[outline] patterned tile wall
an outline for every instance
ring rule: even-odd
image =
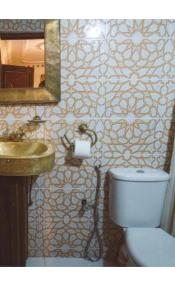
[[[32,192],[33,204],[29,211],[29,256],[68,256],[83,257],[85,248],[93,222],[91,210],[87,212],[80,218],[81,199],[87,198],[90,203],[94,203],[96,179],[94,165],[100,163],[102,164],[102,180],[99,210],[100,218],[99,226],[103,239],[105,256],[111,258],[117,255],[117,246],[121,239],[121,232],[110,222],[108,212],[108,177],[105,172],[111,167],[127,166],[161,168],[167,170],[169,169],[174,131],[175,68],[175,20],[61,20],[61,102],[55,106],[41,106],[1,107],[0,122],[1,129],[8,125],[14,127],[36,113],[48,121],[36,135],[51,139],[55,142],[56,152],[56,162],[52,171],[38,178]],[[91,129],[95,129],[98,135],[98,143],[92,150],[92,158],[85,160],[81,164],[77,161],[72,160],[61,143],[60,137],[65,133],[73,140],[77,135],[76,128],[82,120],[87,122]],[[92,254],[99,251],[95,238],[91,246]]]

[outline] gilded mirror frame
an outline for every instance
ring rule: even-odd
[[[14,88],[12,89],[8,88],[4,88],[0,89],[0,105],[5,104],[11,105],[24,104],[41,104],[58,103],[60,100],[60,24],[59,20],[52,19],[54,20],[44,20],[45,24],[44,28],[45,40],[45,87],[39,88]]]

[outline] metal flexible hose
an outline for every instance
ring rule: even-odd
[[[84,254],[85,254],[85,258],[93,262],[98,261],[101,257],[102,259],[103,250],[103,246],[98,227],[99,218],[98,207],[100,195],[101,177],[101,169],[100,171],[101,165],[98,166],[95,166],[95,170],[97,175],[97,182],[96,187],[95,202],[93,208],[93,228],[90,236],[86,246]],[[96,238],[98,244],[99,250],[99,251],[97,256],[93,258],[90,255],[90,248],[93,238],[97,237]]]

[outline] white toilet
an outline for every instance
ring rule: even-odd
[[[118,168],[109,170],[110,178],[110,195],[109,199],[110,219],[116,224],[124,228],[125,232],[125,244],[122,248],[121,255],[124,255],[126,260],[126,266],[161,267],[175,266],[175,238],[170,235],[159,227],[163,208],[163,204],[169,176],[166,172],[158,169],[150,169],[146,168],[142,169],[130,168]]]

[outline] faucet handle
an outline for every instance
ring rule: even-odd
[[[2,132],[2,136],[5,137],[9,136],[10,132],[10,129],[8,128],[4,128],[6,129]]]

